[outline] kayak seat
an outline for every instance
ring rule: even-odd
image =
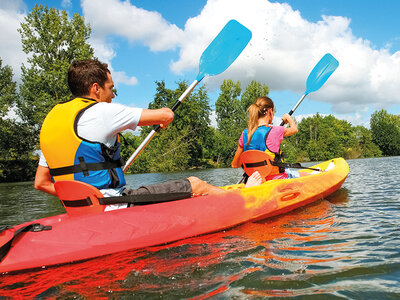
[[[190,192],[178,192],[154,194],[143,194],[119,196],[108,197],[104,197],[102,193],[95,187],[86,183],[78,181],[57,181],[55,184],[55,189],[57,194],[68,214],[69,215],[81,215],[104,212],[107,205],[118,204],[124,203],[135,206],[142,205],[154,204],[171,201],[188,199],[192,196]]]
[[[98,198],[104,198],[103,194],[95,187],[89,184],[83,182],[77,181],[56,181],[55,184],[55,188],[57,195],[61,201],[68,214],[73,216],[80,215],[98,213],[104,212],[105,206],[100,204]]]
[[[262,151],[256,150],[247,150],[241,154],[240,158],[240,162],[246,174],[250,176],[257,170],[264,179],[271,173],[273,167],[271,163],[272,159],[268,154]]]

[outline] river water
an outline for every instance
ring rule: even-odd
[[[0,298],[66,298],[89,299],[97,298],[128,299],[248,299],[275,298],[318,299],[400,299],[400,157],[349,160],[350,174],[341,189],[328,197],[284,215],[256,222],[249,222],[228,230],[176,242],[171,244],[119,253],[78,263],[26,272],[0,275]],[[33,182],[13,184],[0,184],[0,225],[11,225],[64,212],[57,198],[45,195],[33,189]],[[241,171],[237,169],[213,169],[187,173],[131,175],[127,177],[128,184],[133,187],[146,183],[152,183],[194,175],[216,185],[234,184],[241,175]]]

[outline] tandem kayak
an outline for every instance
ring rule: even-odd
[[[304,170],[309,175],[300,178],[271,180],[257,186],[245,188],[242,183],[223,187],[228,192],[221,195],[200,196],[180,200],[132,207],[93,214],[79,215],[62,214],[41,219],[8,228],[3,228],[0,234],[0,273],[9,272],[55,265],[79,261],[123,251],[157,245],[225,229],[249,221],[258,220],[287,212],[327,196],[340,188],[348,175],[349,167],[344,159],[338,158],[312,166],[323,170],[319,172]]]

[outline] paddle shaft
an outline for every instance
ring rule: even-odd
[[[321,59],[313,69],[309,75],[306,82],[306,86],[307,88],[304,94],[288,114],[291,116],[307,95],[311,92],[317,91],[327,80],[331,75],[335,71],[339,64],[338,62],[331,54],[327,53]],[[242,177],[239,181],[238,184],[244,180],[246,173],[244,173]],[[280,126],[284,126],[286,122],[282,121]]]
[[[305,98],[307,94],[303,94],[303,95],[293,108],[292,108],[288,114],[291,116],[294,112],[304,99]],[[285,124],[285,123],[283,120],[280,125],[280,126],[284,126]]]
[[[315,66],[309,75],[306,82],[306,90],[304,94],[289,113],[290,117],[291,116],[306,96],[311,92],[319,90],[324,84],[336,69],[338,67],[339,63],[331,54],[327,53],[320,60]],[[284,126],[285,122],[283,120],[279,126]]]
[[[123,168],[123,172],[125,173],[126,171],[134,161],[152,139],[159,130],[161,128],[160,125],[156,125],[154,128],[143,141],[135,151],[130,157],[126,163]],[[170,110],[175,111],[184,100],[190,94],[200,81],[196,80],[193,81],[193,82],[184,92],[174,104]]]
[[[282,165],[289,168],[302,169],[313,170],[311,171],[325,172],[325,171],[320,169],[308,167],[300,166],[302,165],[295,163],[297,164],[286,164],[282,163]],[[242,178],[235,184],[239,184],[243,182],[247,175],[245,172],[242,176]]]
[[[200,58],[199,68],[199,72],[195,80],[180,97],[171,109],[175,111],[182,102],[192,91],[199,82],[207,75],[211,76],[219,74],[226,70],[236,59],[247,45],[250,40],[252,35],[251,31],[235,20],[230,20],[203,52]],[[139,154],[146,146],[154,136],[156,132],[160,129],[160,125],[157,125],[146,138],[131,156],[123,168],[123,172],[127,172],[126,171]]]

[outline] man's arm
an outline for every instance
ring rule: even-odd
[[[160,124],[161,128],[165,128],[169,125],[167,124],[171,123],[174,117],[174,114],[172,110],[168,108],[161,108],[159,109],[143,109],[141,115],[138,125],[139,126],[143,126],[156,125]]]
[[[41,166],[39,165],[36,172],[34,185],[35,189],[45,192],[52,195],[57,196],[57,194],[54,187],[54,184],[51,177],[50,172],[48,167]]]

